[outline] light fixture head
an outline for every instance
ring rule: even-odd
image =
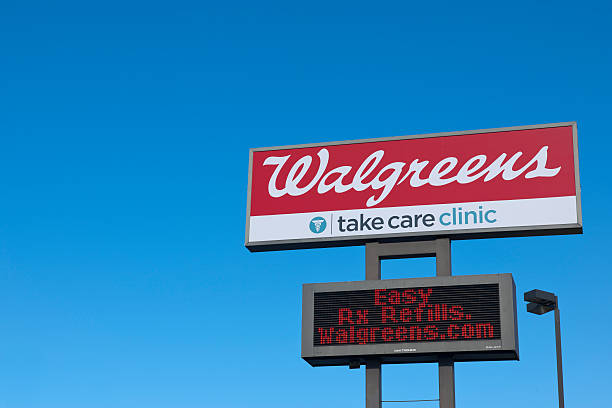
[[[534,314],[541,315],[553,310],[554,310],[554,307],[553,307],[531,302],[526,305],[527,307],[527,311]]]
[[[555,294],[550,292],[535,289],[524,293],[524,301],[530,302],[545,306],[554,308],[557,303],[557,298]]]

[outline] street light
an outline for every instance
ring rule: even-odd
[[[564,408],[564,401],[563,380],[561,346],[560,321],[560,314],[558,306],[558,297],[553,293],[535,289],[524,293],[524,301],[529,302],[527,305],[527,311],[536,314],[541,315],[554,310],[555,320],[556,353],[557,365],[558,392],[559,408]]]

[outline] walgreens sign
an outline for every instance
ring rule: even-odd
[[[370,241],[416,236],[452,236],[456,239],[489,236],[577,233],[582,232],[576,140],[576,124],[572,122],[533,126],[363,140],[272,148],[252,149],[250,153],[249,184],[247,215],[246,246],[252,250],[265,250],[358,244]]]

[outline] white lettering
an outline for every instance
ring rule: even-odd
[[[461,184],[466,184],[476,180],[480,177],[479,175],[471,176],[471,174],[481,168],[485,164],[487,157],[486,155],[478,155],[469,159],[460,169],[456,177],[456,181]],[[475,166],[471,168],[469,167],[475,162],[477,162]]]
[[[515,152],[508,160],[508,153],[502,153],[483,169],[487,161],[487,156],[482,154],[471,157],[460,166],[455,175],[449,175],[459,164],[457,157],[446,157],[435,164],[427,178],[421,178],[421,174],[430,161],[414,159],[400,180],[406,162],[393,162],[384,166],[370,182],[364,181],[374,173],[384,157],[384,150],[377,150],[366,157],[358,168],[349,184],[343,183],[353,169],[350,165],[340,166],[326,172],[329,161],[329,151],[324,148],[318,151],[319,166],[315,175],[305,186],[300,187],[312,164],[312,156],[306,155],[298,159],[289,170],[284,186],[278,189],[279,175],[290,156],[271,156],[266,158],[263,164],[276,166],[268,183],[268,192],[271,197],[277,198],[287,194],[291,196],[299,196],[308,192],[316,185],[317,194],[324,194],[333,190],[337,193],[343,193],[351,190],[364,191],[370,188],[374,190],[382,190],[379,195],[373,194],[366,201],[366,207],[375,206],[387,198],[394,188],[410,177],[410,186],[416,188],[428,184],[432,186],[441,186],[456,182],[460,184],[471,183],[484,176],[484,183],[492,180],[501,174],[502,180],[513,180],[535,165],[535,168],[525,174],[525,180],[540,177],[554,177],[559,173],[561,166],[551,169],[546,167],[548,156],[548,146],[543,146],[530,161],[518,170],[513,169],[523,152]]]
[[[378,150],[366,158],[362,164],[361,164],[356,173],[353,180],[352,187],[357,191],[362,191],[368,188],[369,184],[363,184],[363,180],[369,175],[380,162],[384,154],[384,150]],[[372,160],[374,163],[366,170],[365,170]]]
[[[268,191],[271,197],[276,198],[283,196],[285,193],[285,189],[279,190],[276,187],[277,178],[280,171],[282,167],[290,156],[286,156],[278,157],[273,156],[267,157],[262,165],[277,165],[269,181],[268,186]]]
[[[370,184],[372,189],[376,190],[383,188],[381,195],[377,198],[374,197],[374,195],[368,198],[366,205],[369,207],[373,206],[384,200],[394,187],[400,175],[405,163],[398,162],[394,162],[386,166],[381,170]],[[388,177],[381,181],[381,176],[389,170],[392,170],[392,172]]]
[[[442,160],[434,166],[430,174],[429,179],[429,184],[436,186],[440,186],[448,184],[454,181],[456,177],[452,177],[447,179],[442,179],[441,177],[447,174],[457,165],[458,161],[456,157],[449,157]]]
[[[319,168],[315,176],[307,186],[301,188],[297,186],[307,172],[312,161],[312,157],[308,155],[301,158],[291,168],[285,183],[285,187],[280,190],[276,189],[277,178],[279,173],[289,156],[276,157],[272,156],[267,158],[262,165],[277,165],[268,184],[268,189],[270,196],[276,198],[281,197],[286,194],[293,196],[299,196],[309,191],[319,180],[325,171],[329,158],[329,152],[325,149],[321,149],[317,154],[320,160]]]
[[[322,194],[334,189],[335,192],[340,193],[346,192],[352,188],[352,184],[345,185],[341,183],[343,179],[353,168],[349,166],[341,166],[334,169],[327,173],[322,179],[318,186],[317,190],[319,194]],[[328,179],[335,174],[339,174],[339,177],[331,183],[327,184]]]
[[[427,179],[420,179],[420,173],[429,163],[429,161],[419,162],[417,158],[411,163],[407,173],[404,176],[398,183],[398,185],[402,183],[411,173],[414,173],[410,181],[410,185],[413,187],[419,187],[427,184]]]
[[[553,177],[557,175],[562,167],[558,167],[554,169],[547,169],[546,167],[548,146],[543,146],[525,168],[527,168],[536,160],[536,169],[529,172],[525,175],[525,178],[528,179],[539,177]]]

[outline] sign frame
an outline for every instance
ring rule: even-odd
[[[330,366],[364,364],[373,358],[382,363],[414,363],[437,362],[441,355],[453,354],[453,361],[482,361],[519,360],[516,297],[516,288],[511,273],[497,274],[450,276],[440,276],[434,277],[359,281],[304,284],[302,299],[302,358],[314,367],[319,366]],[[313,346],[314,312],[314,292],[329,292],[363,290],[467,285],[499,283],[500,318],[501,338],[489,340],[463,340],[403,343],[399,342],[358,345]],[[409,352],[395,352],[399,349],[415,351]]]
[[[293,249],[332,247],[361,245],[369,242],[395,242],[420,240],[433,237],[446,237],[454,240],[465,239],[552,235],[583,234],[582,220],[581,195],[579,171],[577,128],[577,122],[567,122],[473,130],[375,138],[293,145],[258,148],[252,148],[249,152],[249,161],[247,195],[245,238],[245,245],[249,251],[254,252]],[[572,126],[574,175],[577,219],[577,223],[547,225],[476,228],[457,230],[409,232],[401,234],[381,234],[342,236],[329,239],[311,238],[250,242],[249,237],[251,206],[253,159],[253,152],[340,145],[431,138],[489,133],[498,134],[501,138],[505,132],[522,130],[552,128]]]

